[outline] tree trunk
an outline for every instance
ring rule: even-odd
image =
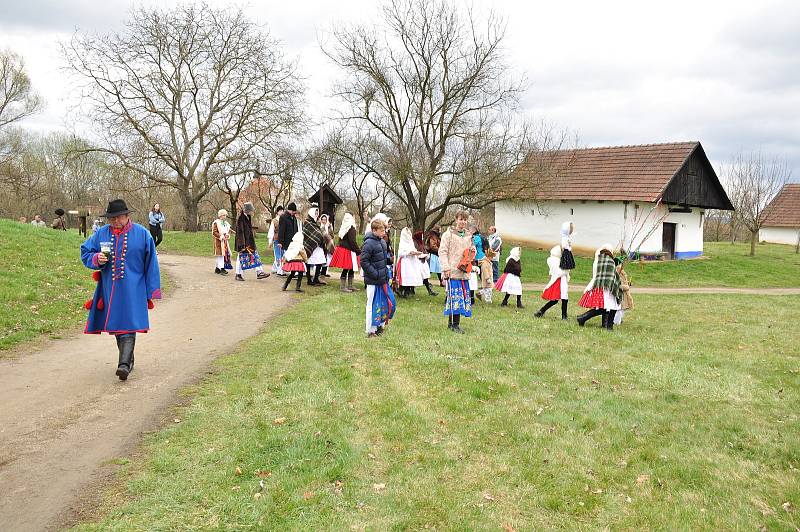
[[[230,208],[228,218],[228,220],[231,220],[230,224],[235,224],[237,217],[237,208],[238,198],[235,199],[231,196],[229,196]]]
[[[756,245],[758,237],[758,230],[754,230],[756,231],[751,231],[750,252],[750,256],[755,256]]]
[[[798,254],[800,253],[800,229],[798,229],[798,236],[796,245],[795,249],[795,253]]]
[[[185,214],[185,218],[184,231],[189,232],[197,232],[198,228],[198,202],[188,194],[181,193],[181,198]]]

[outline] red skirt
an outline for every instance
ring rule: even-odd
[[[584,293],[579,302],[579,306],[590,309],[603,308],[605,307],[604,296],[602,288],[596,288]]]
[[[552,285],[544,290],[541,296],[542,299],[552,301],[561,300],[561,278],[559,277]],[[602,291],[601,294],[602,297]]]
[[[503,286],[507,275],[506,273],[503,273],[498,279],[494,286],[494,289],[498,291],[502,291]]]
[[[330,262],[329,267],[347,270],[354,270],[358,268],[353,266],[353,252],[338,245],[335,249]],[[360,257],[356,256],[356,266],[360,266]]]
[[[304,273],[306,270],[305,263],[301,261],[292,261],[288,262],[284,262],[281,269],[285,272],[299,272]]]

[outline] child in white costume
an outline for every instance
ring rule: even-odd
[[[401,232],[398,250],[397,279],[401,290],[400,294],[403,297],[414,293],[414,288],[418,286],[423,286],[424,282],[424,268],[420,258],[425,258],[426,256],[417,250],[413,240],[413,236],[410,228],[406,227]]]
[[[536,317],[541,318],[547,310],[561,300],[562,320],[567,320],[568,294],[568,285],[570,277],[569,271],[561,269],[562,251],[562,246],[556,246],[551,249],[550,255],[547,260],[550,275],[550,279],[543,292],[541,297],[547,301],[535,315]]]
[[[508,300],[511,295],[515,295],[517,299],[517,308],[524,308],[522,302],[521,265],[520,261],[521,257],[521,249],[515,246],[510,252],[509,256],[506,261],[504,272],[495,285],[495,289],[506,294],[500,306],[508,306]]]

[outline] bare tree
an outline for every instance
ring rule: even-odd
[[[293,196],[300,169],[304,161],[304,157],[300,151],[286,147],[274,150],[262,150],[258,156],[258,176],[256,180],[259,185],[253,189],[259,202],[269,213],[271,217],[275,216],[279,206],[286,206]]]
[[[729,192],[736,214],[736,219],[750,232],[750,256],[755,256],[758,235],[764,220],[763,214],[766,207],[788,180],[791,174],[788,164],[784,161],[777,158],[768,158],[758,151],[748,154],[740,153],[726,170]]]
[[[24,61],[19,55],[9,51],[0,51],[0,128],[20,120],[36,112],[41,106],[41,99],[32,87],[30,79],[24,68]]]
[[[83,82],[92,117],[100,127],[103,137],[97,148],[114,156],[126,167],[140,173],[152,182],[176,188],[186,211],[185,230],[196,231],[198,204],[220,181],[254,170],[232,162],[250,160],[254,149],[272,144],[282,137],[295,133],[302,118],[303,89],[294,65],[284,59],[277,42],[246,18],[242,10],[216,9],[203,3],[182,5],[171,10],[139,8],[133,11],[124,32],[101,36],[77,35],[62,48],[69,67]],[[148,163],[154,159],[168,167],[168,173],[150,173]],[[148,150],[135,149],[143,143]]]
[[[335,91],[349,108],[339,118],[347,132],[376,148],[366,159],[360,151],[344,145],[340,153],[381,182],[402,204],[415,229],[426,229],[436,224],[451,206],[479,209],[511,194],[529,198],[534,191],[530,182],[512,181],[509,172],[532,151],[546,151],[550,147],[534,142],[533,129],[514,120],[524,82],[512,79],[503,55],[504,23],[491,13],[482,23],[471,10],[461,11],[449,0],[396,0],[382,4],[380,25],[334,29],[332,46],[323,45],[323,50],[346,75]]]

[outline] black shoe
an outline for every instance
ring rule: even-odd
[[[378,328],[377,326],[376,334],[379,336],[383,334],[384,330],[385,329],[381,326],[379,326]]]
[[[508,302],[507,301],[503,301],[500,306],[503,307],[504,307],[508,306]]]
[[[229,274],[227,270],[223,268],[222,270],[221,268],[219,273],[222,275],[227,275]]]
[[[221,270],[219,268],[215,267],[215,274],[220,274],[221,272]]]
[[[235,279],[237,281],[244,281],[244,279],[242,275],[240,274],[236,274]]]
[[[544,314],[541,310],[536,312],[535,311],[534,316],[537,318],[542,318]]]
[[[116,373],[120,380],[125,381],[132,370],[133,355],[135,344],[135,336],[128,336],[124,337],[117,337],[117,342],[119,354],[118,367]]]
[[[460,334],[465,334],[465,332],[457,325],[453,325],[449,328],[454,332]]]
[[[265,279],[271,276],[269,275],[271,274],[262,271],[257,273],[257,279]]]
[[[516,303],[518,304],[516,305],[518,309],[523,309],[526,307],[520,303]]]

